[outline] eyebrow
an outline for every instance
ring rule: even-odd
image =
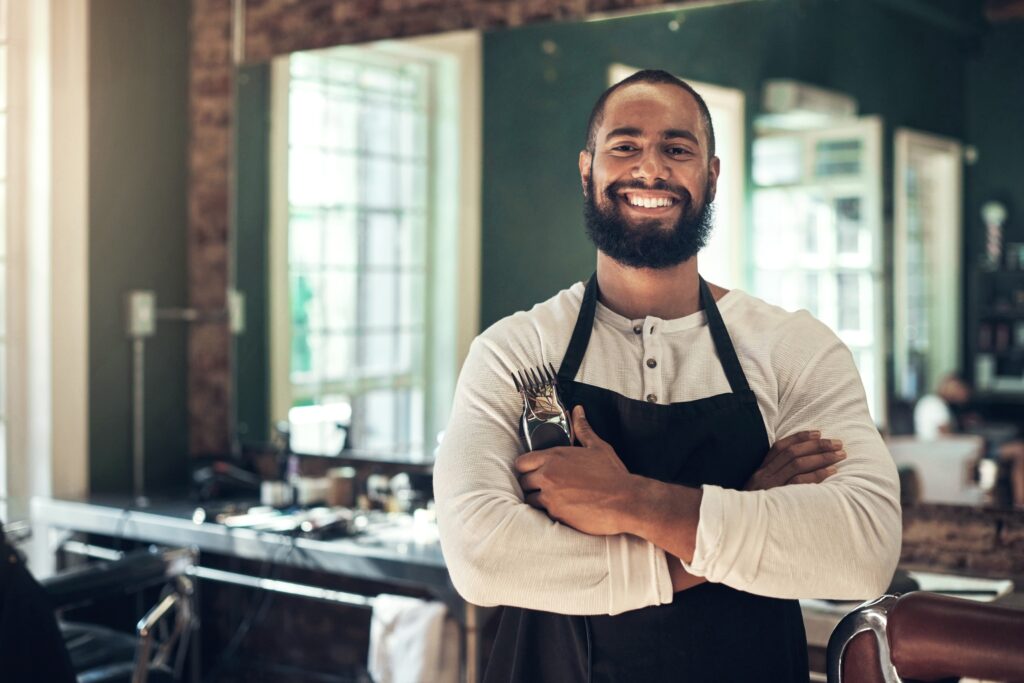
[[[681,129],[668,129],[664,131],[663,139],[683,138],[691,141],[699,146],[700,142],[696,135],[690,131]],[[641,137],[643,133],[641,129],[634,127],[620,127],[614,129],[607,134],[606,140],[619,136],[624,136]]]

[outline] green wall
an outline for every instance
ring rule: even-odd
[[[158,0],[98,0],[89,3],[89,192],[89,425],[90,479],[92,492],[126,492],[131,490],[131,348],[125,334],[123,295],[130,289],[153,289],[161,307],[187,305],[186,259],[188,114],[187,110],[189,2]],[[187,476],[186,331],[181,323],[161,322],[146,347],[146,412],[147,490],[153,492],[184,484]]]
[[[619,62],[640,68],[661,68],[685,77],[740,89],[746,94],[748,122],[758,114],[763,79],[792,78],[855,95],[862,114],[878,114],[885,120],[887,151],[894,127],[906,126],[963,139],[965,132],[965,61],[972,49],[973,17],[954,2],[936,6],[937,12],[916,16],[905,9],[921,5],[897,0],[766,0],[597,22],[540,25],[488,33],[484,40],[484,143],[481,327],[545,299],[593,271],[595,254],[582,229],[582,200],[576,163],[591,106],[606,86],[608,64]],[[677,31],[669,30],[670,19],[681,20]],[[557,46],[554,51],[543,49],[547,40]],[[891,183],[887,175],[884,185],[888,194]]]

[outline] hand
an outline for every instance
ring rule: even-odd
[[[788,484],[819,483],[836,472],[835,464],[846,458],[846,453],[842,449],[842,442],[835,439],[821,439],[819,431],[804,431],[789,436],[776,442],[766,456],[761,466],[751,477],[744,489],[748,491],[764,490]]]
[[[514,462],[527,503],[546,512],[553,519],[590,535],[611,535],[625,532],[622,511],[629,509],[630,483],[634,479],[611,446],[594,433],[586,419],[582,406],[576,406],[572,412],[573,432],[583,447],[557,447],[523,454]]]
[[[812,483],[821,481],[835,473],[834,463],[846,457],[839,440],[821,439],[819,431],[804,431],[782,439],[774,445],[766,456],[761,467],[752,475],[745,488],[750,491],[798,483]],[[682,565],[679,558],[666,553],[674,593],[705,583],[706,579],[688,573]]]

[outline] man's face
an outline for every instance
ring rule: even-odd
[[[596,135],[594,152],[581,151],[579,163],[584,193],[584,215],[588,234],[599,250],[624,265],[640,268],[664,268],[689,260],[705,244],[711,227],[711,204],[715,194],[719,165],[718,158],[709,158],[706,135],[697,103],[689,93],[674,85],[638,83],[627,86],[613,93],[606,102],[603,119]]]

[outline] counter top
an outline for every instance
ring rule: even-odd
[[[200,551],[262,561],[270,561],[315,570],[427,589],[457,614],[461,614],[464,603],[451,584],[438,541],[434,538],[419,537],[398,524],[379,533],[329,540],[319,540],[243,528],[231,528],[219,523],[192,521],[196,505],[188,501],[154,499],[145,508],[134,505],[128,497],[98,497],[79,500],[33,498],[31,506],[33,525],[84,532],[173,546],[196,546]]]
[[[154,500],[146,507],[135,506],[128,497],[100,497],[79,500],[32,499],[32,524],[170,545],[195,546],[201,551],[271,562],[426,589],[447,604],[457,619],[465,613],[465,603],[452,586],[437,538],[420,538],[398,524],[375,533],[332,540],[317,540],[243,528],[231,528],[219,523],[193,521],[195,503],[179,500]],[[829,636],[842,617],[860,603],[801,600],[809,645],[825,648]],[[963,579],[972,587],[994,587],[996,604],[1024,609],[1024,585],[968,577]],[[949,575],[914,572],[924,590],[941,590]],[[933,578],[940,583],[930,587]]]

